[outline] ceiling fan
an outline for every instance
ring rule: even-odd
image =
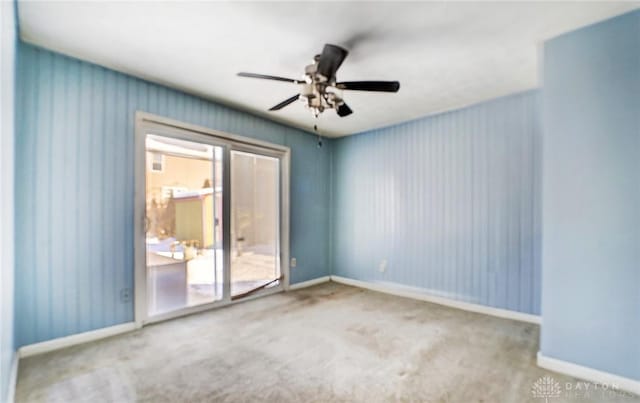
[[[268,75],[240,72],[237,76],[273,80],[293,83],[302,85],[301,92],[268,109],[272,111],[278,110],[298,100],[302,101],[315,117],[327,109],[335,109],[340,118],[347,116],[354,112],[343,100],[341,90],[351,90],[385,92],[397,92],[401,84],[397,81],[359,81],[337,82],[336,73],[348,54],[348,51],[336,45],[326,44],[321,54],[315,56],[313,63],[305,67],[305,73],[301,80]]]

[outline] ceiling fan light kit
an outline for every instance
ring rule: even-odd
[[[237,74],[242,77],[257,78],[287,82],[301,85],[300,93],[293,96],[269,109],[271,111],[279,110],[292,103],[299,100],[310,110],[313,116],[317,118],[321,113],[328,109],[334,109],[341,118],[353,113],[352,109],[344,102],[342,90],[349,90],[383,92],[398,92],[400,85],[398,81],[365,81],[337,82],[336,73],[348,54],[347,50],[336,45],[326,44],[321,54],[315,56],[312,64],[306,66],[303,80],[299,80],[275,76],[242,72]]]

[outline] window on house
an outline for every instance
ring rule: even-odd
[[[163,172],[164,166],[164,155],[160,153],[152,153],[151,164],[151,171],[154,172]]]

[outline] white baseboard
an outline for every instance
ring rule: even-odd
[[[8,403],[13,403],[15,400],[15,394],[17,385],[17,381],[19,361],[19,356],[17,352],[16,352],[13,357],[9,377],[8,389],[6,398]]]
[[[72,335],[47,341],[24,346],[19,349],[17,356],[22,358],[45,353],[76,345],[98,340],[112,336],[132,331],[141,327],[134,322],[122,324],[113,326],[82,333]],[[290,285],[288,290],[295,290],[304,288],[330,281],[330,275],[303,282]]]
[[[288,287],[288,291],[296,290],[312,286],[326,282],[329,282],[331,278],[330,276],[324,276],[318,278],[298,283],[292,284]]]
[[[485,314],[497,317],[520,321],[535,324],[541,324],[541,316],[529,314],[460,301],[428,294],[426,290],[387,283],[375,283],[347,278],[339,276],[332,275],[330,280],[335,282],[398,296],[420,300],[467,311]]]
[[[545,356],[539,351],[537,354],[537,365],[542,368],[559,373],[582,379],[598,384],[607,385],[609,389],[614,388],[635,394],[640,396],[640,381],[601,371],[569,362]]]
[[[95,330],[50,340],[21,347],[18,351],[19,357],[22,358],[45,353],[56,350],[76,345],[98,340],[112,336],[136,330],[136,323],[130,322]]]

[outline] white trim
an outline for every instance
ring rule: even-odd
[[[472,312],[484,314],[502,318],[541,325],[541,318],[539,315],[534,315],[482,305],[460,301],[438,296],[430,295],[427,290],[388,283],[375,283],[347,278],[339,276],[331,275],[331,281],[343,284],[362,288],[398,296],[420,300]]]
[[[290,216],[291,212],[290,197],[290,182],[291,152],[288,147],[280,159],[280,206],[280,261],[281,275],[284,275],[283,285],[285,290],[289,288],[290,282]]]
[[[137,327],[135,322],[126,323],[68,336],[28,345],[19,348],[18,353],[20,358],[28,357],[53,351],[72,346],[98,340],[128,332],[135,330]]]
[[[621,390],[635,394],[640,396],[640,381],[598,370],[562,360],[545,356],[539,351],[537,354],[537,365],[542,368],[559,373],[586,380],[595,383],[611,387],[615,387]]]
[[[321,277],[306,281],[292,284],[289,286],[287,290],[290,291],[296,290],[313,286],[323,283],[328,282],[331,280],[331,276],[324,276],[322,277]]]
[[[15,401],[15,394],[17,386],[17,380],[19,365],[19,354],[15,353],[12,360],[12,364],[9,376],[9,381],[7,394],[6,399],[7,397],[7,402],[12,403]]]
[[[145,234],[147,225],[146,216],[146,160],[145,141],[143,120],[139,116],[140,112],[136,112],[134,136],[134,218],[133,226],[134,242],[134,318],[137,328],[141,328],[147,313],[146,257],[146,238]]]
[[[249,146],[256,146],[277,151],[286,152],[290,152],[290,147],[256,139],[251,137],[243,136],[188,123],[154,114],[141,111],[136,111],[136,120],[143,124],[150,124],[160,128],[164,126],[179,130],[203,134],[238,143],[243,143]]]

